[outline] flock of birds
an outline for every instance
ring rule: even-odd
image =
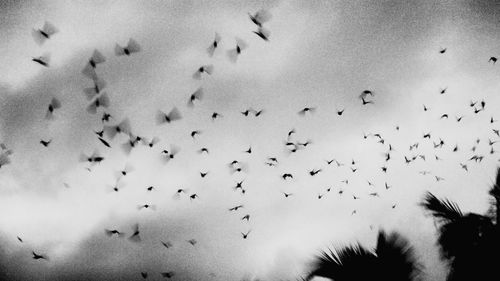
[[[114,148],[117,135],[126,139],[120,146],[127,155],[140,145],[154,149],[160,144],[160,138],[156,136],[151,138],[134,134],[129,119],[124,119],[115,124],[111,124],[113,117],[108,111],[112,103],[105,91],[107,84],[98,74],[99,65],[106,62],[105,56],[95,49],[82,71],[83,75],[91,80],[93,86],[83,89],[84,95],[88,102],[86,110],[91,115],[99,115],[103,125],[102,129],[95,132],[97,146],[103,146],[89,155],[82,153],[79,160],[87,165],[86,169],[91,172],[93,167],[106,160],[105,154],[101,154],[98,150]],[[424,132],[422,139],[410,144],[406,151],[401,147],[396,148],[387,137],[378,132],[363,133],[363,140],[377,142],[384,151],[380,172],[387,173],[389,167],[388,163],[395,161],[402,164],[411,165],[417,162],[432,161],[440,161],[439,151],[448,147],[453,153],[462,150],[456,145],[450,145],[447,140],[435,136],[430,132]],[[470,149],[473,154],[459,163],[461,169],[467,172],[471,163],[479,163],[488,155],[477,153],[478,146],[482,143],[487,143],[490,155],[496,154],[495,144],[499,141],[490,139],[485,141],[478,138]],[[254,14],[249,14],[249,18],[256,26],[254,34],[265,41],[269,41],[270,33],[264,26],[271,18],[271,14],[265,10],[260,10]],[[307,171],[308,176],[315,177],[324,172],[327,167],[347,168],[354,175],[358,170],[357,162],[353,159],[347,162],[332,158],[326,160],[321,167]],[[296,131],[292,128],[284,138],[284,147],[290,154],[305,150],[312,144],[311,140],[300,141],[295,138]],[[183,115],[178,107],[173,107],[169,112],[157,111],[155,118],[158,126],[163,126],[183,119]],[[132,242],[141,243],[141,228],[137,222],[128,234],[119,229],[104,229],[105,234],[109,237],[127,237]],[[36,42],[41,45],[60,31],[52,24],[47,21],[42,28],[33,30],[32,34]],[[125,46],[117,44],[114,49],[115,56],[131,56],[141,51],[141,45],[131,38]],[[226,51],[228,59],[235,64],[248,45],[242,38],[236,38],[236,47]],[[173,144],[158,151],[158,156],[166,163],[174,161],[182,147]],[[50,120],[64,107],[60,99],[54,97],[47,107],[45,119]],[[366,89],[359,94],[360,106],[374,106],[376,93],[372,90]],[[135,169],[130,164],[116,174],[116,184],[111,188],[115,193],[121,190],[121,182]],[[193,107],[204,100],[204,87],[200,87],[187,97],[187,107]],[[2,143],[0,147],[0,168],[11,163],[10,156],[14,152]],[[214,70],[214,65],[202,65],[192,75],[193,79],[200,80],[206,75],[211,75]],[[468,104],[472,115],[482,114],[486,107],[486,100],[476,100]],[[232,173],[245,173],[248,165],[243,161],[235,160],[227,164]],[[220,47],[221,36],[216,33],[214,39],[207,48],[207,53],[210,58]],[[188,189],[180,188],[175,191],[175,197],[187,196],[190,200],[199,200],[198,193],[190,193]],[[248,108],[240,113],[246,117],[259,117],[264,113],[264,109]],[[437,152],[433,155],[427,155],[418,151],[423,142],[429,142]],[[46,54],[31,59],[35,62],[45,67],[50,67],[50,54]],[[364,196],[373,197],[381,197],[380,191],[373,191],[363,195],[351,193],[352,200],[358,200]],[[281,160],[274,156],[268,156],[264,162],[267,167],[277,167]],[[433,177],[436,182],[445,181],[443,177],[428,170],[421,170],[420,175]],[[315,113],[317,107],[305,107],[296,112],[301,117]],[[490,121],[492,138],[500,138],[500,130],[493,127],[497,120],[491,117]],[[245,195],[246,189],[243,181],[238,181],[232,189]],[[293,180],[296,175],[286,171],[279,174],[283,181]],[[32,258],[36,260],[49,260],[47,255],[32,251]],[[228,211],[236,213],[245,207],[244,203],[228,207]],[[342,196],[350,182],[347,178],[341,182],[345,186],[335,191]],[[157,208],[154,204],[146,203],[136,207],[140,210]],[[159,272],[163,278],[172,278],[176,275],[174,271]],[[53,139],[42,139],[39,144],[48,148],[51,144]],[[316,196],[320,201],[325,195],[334,190],[330,187]],[[241,239],[250,239],[251,229],[241,232]],[[242,221],[250,222],[251,214],[246,213],[239,216]],[[159,241],[166,249],[173,247],[173,243],[169,241]],[[224,116],[214,111],[210,118],[214,121]],[[190,131],[190,136],[194,139],[200,134],[200,130]],[[209,148],[203,147],[196,152],[209,155]],[[293,193],[280,191],[285,199],[295,195]],[[345,108],[336,110],[336,114],[341,117],[344,113]],[[193,246],[199,243],[195,239],[185,241]],[[447,87],[439,90],[438,94],[443,95],[447,94]],[[392,186],[386,181],[382,189],[389,190]],[[455,116],[455,122],[461,122],[465,116]],[[443,113],[439,119],[450,119],[449,114]],[[494,64],[498,59],[492,56],[487,62]],[[199,177],[204,178],[210,173],[201,171]],[[367,187],[375,187],[375,183],[367,180]],[[421,111],[426,112],[431,109],[424,104]],[[252,154],[254,150],[250,147],[243,153]],[[144,279],[148,278],[148,272],[139,273]],[[145,189],[149,192],[154,190],[155,186],[149,186]],[[442,48],[438,52],[444,55],[448,49]],[[24,242],[21,237],[17,237],[20,243]],[[392,204],[391,208],[396,208],[397,204]],[[357,214],[355,208],[351,215]],[[401,129],[397,125],[395,130]]]

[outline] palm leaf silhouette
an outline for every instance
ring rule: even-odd
[[[460,219],[463,215],[460,209],[456,203],[448,200],[449,199],[438,199],[436,196],[429,192],[427,192],[422,203],[420,205],[430,212],[431,215],[441,223],[446,222],[454,221]]]

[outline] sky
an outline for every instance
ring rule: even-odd
[[[500,139],[492,130],[500,127],[498,110],[499,68],[488,59],[500,55],[499,20],[500,7],[491,1],[59,1],[1,1],[0,6],[1,61],[0,66],[0,142],[13,151],[10,164],[0,167],[0,267],[10,280],[140,280],[140,272],[148,272],[149,280],[162,280],[160,272],[174,271],[176,280],[295,280],[307,273],[312,258],[322,250],[357,242],[374,247],[378,230],[397,231],[409,238],[424,269],[423,280],[446,280],[446,266],[439,258],[435,225],[418,204],[427,190],[457,202],[464,212],[484,212],[489,208],[487,190],[491,187],[498,164],[497,144],[487,144]],[[92,81],[81,72],[96,48],[107,58],[95,71],[105,82],[111,105],[105,111],[113,116],[107,125],[101,121],[103,110],[89,114],[83,88],[92,87]],[[133,135],[161,139],[153,148],[139,145],[128,154],[120,147],[129,139],[123,133],[108,141],[112,148],[105,147],[93,132],[129,119]],[[273,17],[263,25],[271,32],[267,42],[252,32],[257,29],[248,16],[262,9],[269,11]],[[31,30],[41,28],[47,20],[59,30],[40,47],[33,39]],[[139,223],[142,242],[104,235],[104,229],[118,229],[130,236],[135,223]],[[183,119],[159,126],[154,120],[158,110],[168,112],[177,106]],[[115,44],[124,46],[131,37],[141,45],[141,51],[128,56],[115,56]],[[93,166],[79,161],[81,154],[90,155],[97,150],[106,160]],[[294,153],[285,149],[288,131],[295,129],[290,141],[311,143]],[[228,59],[227,52],[236,47],[237,39],[247,43],[235,64]],[[198,80],[191,77],[201,65],[214,65],[213,73]],[[53,97],[61,100],[61,106],[49,121],[44,116]],[[175,158],[165,163],[161,151],[176,146],[181,149]],[[188,107],[189,96],[202,86],[204,93],[203,99]],[[222,38],[212,58],[206,53],[217,32]],[[50,67],[43,67],[31,59],[50,52]],[[363,105],[358,95],[365,90],[373,91],[372,104]],[[120,192],[112,192],[121,169],[134,168],[119,180]],[[232,172],[229,165],[235,159],[245,167],[244,172]],[[475,113],[469,102],[486,102],[485,110]],[[259,117],[240,114],[250,108],[264,111]],[[32,251],[48,256],[48,260],[32,260]],[[427,157],[405,165],[405,158],[418,155]],[[266,166],[267,157],[277,157],[277,166]],[[477,163],[468,159],[475,154],[484,156],[484,160]],[[156,210],[136,208],[142,204],[155,204]],[[305,107],[315,108],[314,113],[298,114]],[[344,164],[338,167],[325,161],[334,159]],[[442,139],[446,143],[439,149],[432,144]],[[390,144],[392,148],[390,161],[384,162]],[[283,173],[293,173],[293,179],[282,180]],[[308,174],[313,168],[322,170],[315,177]],[[228,209],[241,204],[245,207],[231,213]],[[245,193],[234,188],[242,180]],[[175,196],[178,188],[186,189],[188,193]],[[165,249],[160,241],[169,241],[173,246]],[[409,146],[418,142],[420,147],[409,152]],[[194,138],[189,134],[196,129],[202,132]],[[208,154],[197,153],[203,147],[210,149]],[[39,141],[52,139],[46,148]],[[212,121],[212,112],[222,116]],[[431,132],[431,140],[422,138]],[[240,219],[249,213],[249,221]],[[203,179],[199,172],[209,172]],[[459,163],[467,164],[466,172]]]

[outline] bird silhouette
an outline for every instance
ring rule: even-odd
[[[207,49],[207,52],[210,57],[212,57],[213,56],[215,51],[218,47],[221,39],[220,35],[216,32],[214,38],[213,42],[210,45]]]
[[[166,123],[168,123],[182,119],[182,116],[179,110],[175,107],[167,114],[159,110],[158,111],[156,117],[157,124],[160,125]]]
[[[59,32],[58,28],[57,28],[51,23],[47,21],[46,20],[42,28],[32,30],[32,35],[34,40],[38,45],[42,45],[45,41],[49,39],[55,34]]]
[[[253,14],[248,13],[251,21],[259,27],[262,27],[263,24],[268,21],[272,18],[272,16],[269,11],[262,9]]]
[[[129,56],[134,53],[140,52],[141,51],[141,47],[134,39],[130,38],[126,46],[123,47],[118,44],[115,45],[115,49],[114,49],[116,57],[117,56],[121,56],[125,55]]]
[[[213,65],[202,65],[204,66],[200,66],[197,70],[192,76],[194,79],[199,80],[202,78],[202,74],[205,73],[209,75],[210,75],[213,73],[214,67]]]
[[[61,102],[56,98],[52,98],[51,102],[49,103],[47,111],[45,117],[47,119],[52,119],[54,114],[55,110],[61,108]]]
[[[32,57],[32,61],[37,63],[45,67],[49,67],[51,57],[49,53],[46,53],[41,56],[37,57]]]

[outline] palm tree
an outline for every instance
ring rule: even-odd
[[[369,250],[359,244],[348,246],[335,251],[329,250],[323,252],[315,258],[311,272],[308,276],[307,281],[317,276],[331,279],[337,281],[350,280],[350,281],[373,280],[398,281],[413,280],[417,280],[421,270],[421,266],[415,258],[413,249],[407,240],[399,234],[395,232],[388,235],[383,231],[379,231],[378,236],[377,245],[375,249]]]
[[[439,199],[428,191],[421,204],[436,221],[438,226],[438,240],[437,242],[440,247],[441,256],[448,264],[450,269],[447,279],[448,281],[477,280],[500,280],[495,266],[497,266],[496,258],[500,256],[500,234],[498,221],[500,209],[500,168],[497,172],[496,181],[490,192],[493,197],[491,204],[490,212],[485,215],[473,213],[463,213],[460,209],[457,204],[447,199]]]

